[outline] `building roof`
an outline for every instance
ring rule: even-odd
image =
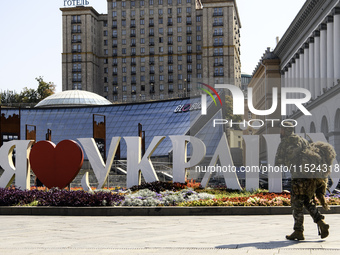
[[[37,104],[35,107],[60,107],[79,106],[102,105],[111,105],[112,103],[108,100],[103,97],[91,92],[80,90],[68,90],[66,91],[60,92],[52,95],[46,98]]]

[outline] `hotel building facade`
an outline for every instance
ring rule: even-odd
[[[62,13],[63,33],[62,70],[62,91],[76,89],[94,92],[105,97],[112,102],[129,102],[167,99],[193,96],[199,94],[200,83],[216,84],[221,83],[230,83],[241,87],[240,38],[240,31],[241,25],[235,0],[142,0],[138,1],[126,0],[107,0],[107,6],[108,14],[99,14],[93,7],[81,6],[60,9]]]

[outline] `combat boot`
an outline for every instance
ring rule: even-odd
[[[286,235],[286,239],[291,240],[303,240],[305,239],[303,233],[304,232],[300,230],[296,230],[290,235]]]
[[[319,236],[320,234],[322,239],[327,237],[329,234],[329,225],[324,222],[324,220],[321,220],[317,222],[318,227],[319,231]]]

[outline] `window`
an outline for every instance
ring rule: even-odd
[[[191,13],[191,7],[187,7],[186,10],[187,13]]]
[[[122,39],[122,44],[125,45],[126,45],[126,39]]]
[[[126,11],[122,11],[122,17],[126,17]]]
[[[182,52],[182,46],[178,46],[178,52]]]
[[[178,70],[182,70],[182,65],[178,65]]]
[[[116,17],[117,17],[117,11],[113,11],[113,15],[111,16]]]
[[[140,34],[145,34],[145,29],[140,29]]]
[[[182,55],[179,55],[178,57],[178,61],[182,61]]]
[[[196,45],[196,49],[197,51],[201,51],[202,50],[201,45]]]
[[[140,10],[140,16],[144,16],[145,15],[145,11],[144,10]]]
[[[172,0],[168,0],[168,5],[172,5]]]
[[[177,14],[181,14],[182,10],[183,9],[179,7],[178,9],[177,7]]]
[[[163,62],[164,59],[163,56],[160,56],[159,58],[159,62]]]
[[[178,27],[177,30],[178,33],[181,33],[182,31],[182,27]]]
[[[197,26],[196,29],[196,31],[200,32],[201,30],[201,26]]]
[[[131,6],[134,7],[135,5],[135,1],[131,1]]]
[[[126,54],[126,48],[122,48],[122,54]]]
[[[141,46],[140,51],[142,54],[145,53],[145,49],[146,48],[142,47]]]
[[[154,4],[154,0],[149,0],[149,5],[153,5]]]
[[[104,49],[104,55],[108,55],[108,49]]]
[[[140,20],[140,25],[144,25],[145,24],[145,20],[143,19]]]
[[[127,68],[126,67],[122,67],[122,72],[125,73],[127,72]]]
[[[122,7],[126,7],[126,2],[124,1],[122,1]]]
[[[197,64],[197,68],[195,69],[200,70],[202,69],[202,64]]]
[[[163,18],[159,18],[159,24],[163,24]]]
[[[164,81],[164,75],[160,75],[159,78],[160,81]]]
[[[126,57],[122,58],[122,63],[126,63],[126,58],[124,58]]]
[[[186,0],[187,3],[191,3],[191,0]]]
[[[163,15],[163,9],[159,9],[158,11],[159,15]]]
[[[145,72],[145,66],[141,66],[140,70],[141,72]]]
[[[135,16],[135,10],[132,10],[131,12],[131,16]]]
[[[178,74],[178,80],[182,80],[183,79],[183,75],[182,74]]]
[[[196,22],[201,22],[201,16],[196,16]]]
[[[144,6],[144,0],[141,0],[140,2],[140,6]]]
[[[163,53],[163,47],[159,47],[159,53]]]
[[[141,44],[144,44],[145,42],[145,38],[141,38],[140,41]]]
[[[163,0],[158,0],[158,4],[161,5],[163,5]]]
[[[197,77],[198,79],[202,79],[202,73],[197,73]]]
[[[163,28],[159,28],[159,34],[163,34]]]
[[[125,27],[126,25],[126,20],[122,20],[122,26]]]
[[[177,39],[178,42],[182,42],[182,36],[178,36]]]
[[[127,76],[123,76],[122,79],[123,82],[127,82]]]
[[[172,8],[168,8],[168,14],[172,14]]]
[[[201,41],[201,35],[197,35],[196,37],[196,41]]]
[[[177,17],[177,23],[181,23],[182,22],[182,18],[181,17]]]
[[[181,4],[182,2],[182,0],[177,0],[177,4]]]
[[[150,15],[153,15],[154,14],[154,10],[152,9],[150,9],[149,12]]]
[[[164,91],[164,85],[162,84],[160,84],[160,91]]]

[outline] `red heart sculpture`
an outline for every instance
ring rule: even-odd
[[[75,141],[69,140],[64,140],[59,142],[57,146],[52,142],[48,141],[39,141],[32,147],[29,158],[32,170],[40,181],[47,187],[50,188],[57,187],[61,189],[69,185],[79,172],[84,160],[84,156],[83,152],[81,148]]]

